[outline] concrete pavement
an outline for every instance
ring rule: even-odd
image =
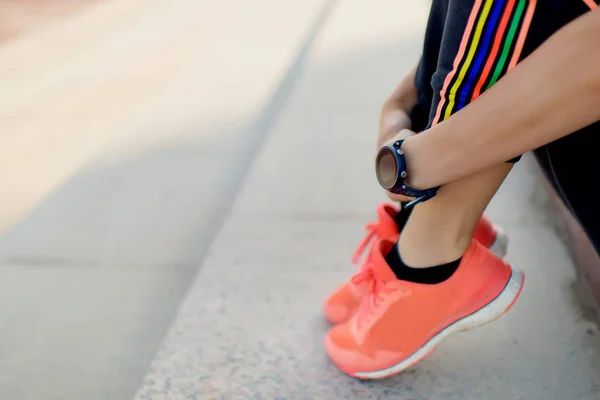
[[[419,52],[428,5],[409,1],[344,2],[306,1],[295,4],[263,0],[219,3],[183,0],[127,1],[106,2],[68,25],[49,28],[3,50],[5,85],[19,96],[0,98],[4,146],[0,179],[2,201],[0,259],[0,399],[122,399],[131,398],[152,400],[207,399],[596,399],[600,394],[600,343],[598,329],[571,294],[576,277],[565,248],[556,233],[545,196],[528,161],[518,165],[490,207],[489,215],[513,237],[508,260],[529,275],[521,300],[506,317],[480,330],[451,338],[431,358],[402,375],[381,382],[361,383],[339,374],[322,353],[322,340],[327,328],[319,312],[327,293],[352,273],[349,257],[382,194],[373,178],[372,155],[378,107],[399,78],[413,65]],[[68,40],[55,57],[40,50]],[[34,53],[37,63],[24,62]]]

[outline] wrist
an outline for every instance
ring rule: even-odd
[[[398,138],[391,143],[380,148],[375,159],[375,169],[378,182],[385,189],[391,193],[409,197],[414,199],[405,206],[410,207],[416,204],[430,199],[436,195],[438,188],[432,188],[418,189],[408,184],[407,178],[409,173],[406,161],[405,152],[402,147],[405,139]]]
[[[456,134],[452,135],[448,131],[449,125],[445,122],[416,135],[408,138],[404,142],[402,148],[405,152],[405,156],[408,174],[406,182],[415,188],[423,190],[440,186],[457,178],[453,176],[452,172],[461,158],[461,147],[458,145],[459,141]]]
[[[423,171],[419,161],[421,158],[419,154],[419,135],[416,135],[406,138],[403,142],[401,147],[404,152],[407,174],[405,181],[409,186],[419,190],[423,190],[428,189],[427,183],[423,178]]]

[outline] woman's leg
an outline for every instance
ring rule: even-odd
[[[404,263],[412,267],[428,267],[444,264],[459,259],[464,253],[471,242],[476,225],[490,201],[511,169],[513,164],[507,163],[483,171],[468,177],[452,182],[441,187],[437,195],[433,198],[416,206],[399,240],[399,252]]]

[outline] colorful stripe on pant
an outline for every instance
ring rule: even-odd
[[[474,4],[467,23],[452,70],[446,77],[443,88],[440,93],[441,98],[433,121],[433,125],[437,124],[465,106],[494,84],[502,76],[517,64],[532,20],[537,0],[475,0]]]
[[[598,4],[594,1],[596,0],[583,0],[584,3],[592,10],[598,8]]]

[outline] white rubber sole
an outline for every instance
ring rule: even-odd
[[[504,258],[507,253],[507,250],[509,241],[508,234],[500,227],[494,224],[494,228],[497,234],[495,239],[493,243],[489,248],[490,251],[500,258]]]
[[[433,337],[424,345],[409,357],[395,365],[379,371],[363,372],[357,372],[353,374],[356,378],[363,379],[380,379],[400,372],[408,368],[417,363],[432,353],[441,341],[453,333],[465,331],[473,329],[491,322],[500,317],[510,309],[520,294],[524,281],[524,273],[517,271],[513,271],[509,280],[502,292],[492,301],[473,313],[457,321],[450,325]]]

